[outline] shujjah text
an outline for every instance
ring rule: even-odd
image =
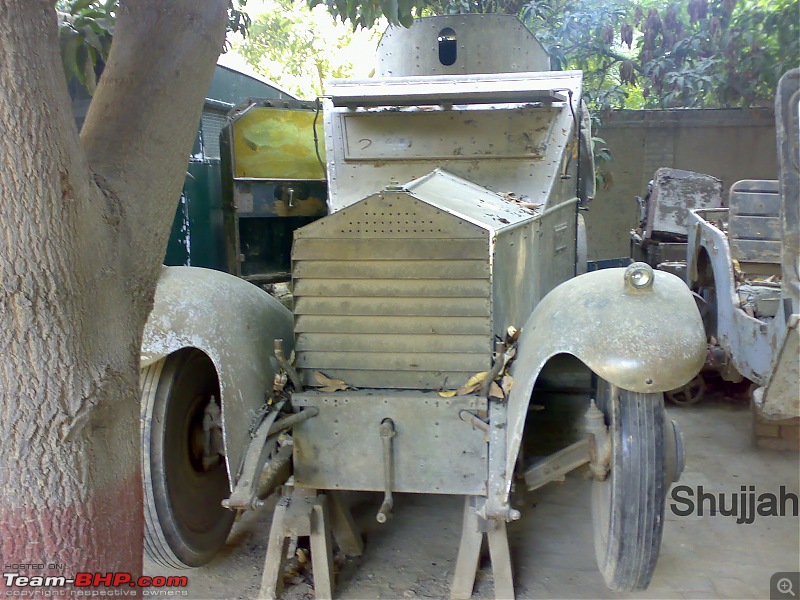
[[[723,492],[713,493],[707,492],[701,484],[696,489],[686,485],[677,485],[671,491],[670,509],[674,515],[683,517],[693,515],[702,517],[706,515],[713,516],[719,515],[729,517],[735,517],[737,524],[752,524],[756,517],[785,516],[798,516],[798,494],[786,491],[786,486],[780,486],[779,493],[757,493],[755,486],[741,486],[740,491],[727,493]]]

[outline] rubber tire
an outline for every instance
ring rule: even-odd
[[[618,388],[602,380],[598,380],[596,399],[598,407],[605,415],[612,441],[611,468],[605,481],[594,481],[592,493],[592,512],[596,560],[608,588],[619,591],[643,590],[648,587],[657,563],[662,537],[667,492],[670,484],[667,480],[665,453],[665,429],[668,425],[662,394],[635,393]]]
[[[175,353],[143,370],[141,407],[142,429],[142,466],[144,491],[145,553],[155,562],[169,568],[188,568],[200,566],[210,561],[226,541],[236,514],[222,507],[221,502],[230,492],[224,460],[206,472],[190,459],[189,433],[197,424],[211,395],[220,400],[219,385],[213,362],[203,353],[192,348]]]

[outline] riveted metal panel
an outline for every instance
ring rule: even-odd
[[[294,472],[296,485],[319,489],[384,490],[382,442],[379,432],[381,421],[386,418],[392,419],[396,432],[393,443],[394,492],[436,493],[478,495],[486,493],[486,469],[487,447],[484,434],[459,418],[459,410],[485,410],[485,401],[475,396],[443,398],[434,393],[373,390],[339,392],[332,394],[309,392],[293,395],[294,405],[302,407],[317,407],[319,415],[295,426],[293,431],[294,445]]]
[[[570,143],[574,138],[575,116],[581,113],[582,74],[578,71],[506,73],[488,75],[435,75],[424,77],[395,77],[327,82],[324,102],[324,129],[328,159],[329,209],[336,213],[395,182],[399,183],[422,177],[436,166],[497,193],[513,193],[533,203],[552,205],[576,196],[575,164]],[[432,94],[440,100],[433,103],[427,94]]]
[[[550,59],[540,43],[516,16],[493,14],[461,14],[421,18],[415,20],[410,28],[398,27],[388,27],[378,46],[378,75],[382,77],[394,77],[417,74],[422,75],[461,73],[487,73],[533,71],[549,71]],[[441,31],[450,28],[457,51],[450,65],[443,64],[439,52]]]
[[[519,329],[528,319],[536,305],[549,291],[575,274],[578,199],[576,198],[546,211],[537,218],[513,229],[504,231],[496,238],[494,246],[493,299],[493,330],[495,335],[503,337],[509,325]]]
[[[295,240],[344,238],[407,240],[411,238],[431,240],[468,240],[472,239],[485,240],[487,236],[483,228],[463,219],[449,219],[442,215],[447,212],[410,196],[402,186],[394,186],[395,189],[385,189],[358,202],[349,202],[348,205],[357,204],[342,210],[337,218],[320,220],[295,232]],[[484,189],[473,185],[472,196],[489,193]],[[481,255],[480,259],[486,259],[485,255]],[[373,257],[358,257],[371,259]]]
[[[778,182],[773,180],[744,180],[734,184],[731,188],[729,200],[728,227],[728,236],[732,256],[741,263],[759,263],[780,264],[782,251],[781,208],[781,198],[779,192]],[[742,268],[745,272],[752,273],[759,271],[759,267],[744,264]]]

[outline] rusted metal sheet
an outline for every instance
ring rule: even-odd
[[[397,433],[393,439],[394,479],[393,491],[404,492],[463,494],[485,494],[487,445],[483,432],[462,421],[458,416],[460,410],[485,410],[485,400],[473,396],[442,398],[431,392],[394,392],[387,390],[337,392],[332,394],[309,392],[293,395],[294,405],[302,407],[316,407],[320,412],[319,416],[295,427],[294,464],[296,485],[320,489],[342,489],[384,491],[384,477],[380,423],[387,418],[393,421]]]
[[[734,184],[730,191],[727,230],[732,258],[740,262],[740,268],[747,274],[758,274],[765,270],[760,264],[780,265],[782,252],[781,205],[778,181],[743,180]]]
[[[657,237],[661,234],[688,235],[688,211],[693,209],[714,208],[722,206],[722,182],[715,177],[683,170],[668,168],[660,168],[655,172],[651,192],[647,201],[647,212],[644,238]]]
[[[768,419],[782,419],[800,416],[800,362],[798,358],[800,351],[800,334],[798,330],[798,315],[794,315],[788,326],[787,332],[781,344],[777,349],[774,367],[770,375],[766,386],[757,390],[753,398],[760,415]]]
[[[780,264],[781,256],[781,243],[778,241],[774,241],[751,239],[744,240],[738,239],[729,240],[732,256],[739,261],[743,269],[747,272],[747,266],[741,263],[763,263]]]
[[[780,241],[781,235],[781,224],[779,215],[771,216],[741,216],[734,218],[734,213],[731,212],[728,228],[729,237],[733,239],[744,240],[755,240]]]

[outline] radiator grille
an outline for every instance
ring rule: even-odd
[[[300,230],[294,243],[293,262],[297,363],[306,385],[315,385],[314,370],[357,387],[428,389],[460,386],[470,375],[488,368],[491,356],[491,313],[487,231],[401,193],[373,197]]]

